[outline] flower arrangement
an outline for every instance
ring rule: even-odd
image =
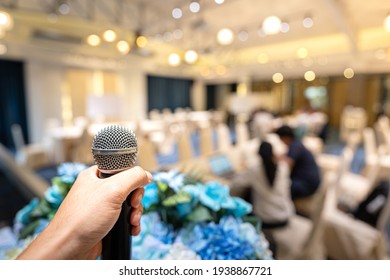
[[[241,198],[229,196],[229,188],[216,181],[206,182],[196,180],[190,175],[186,175],[175,170],[166,172],[158,172],[153,175],[153,182],[145,187],[145,194],[143,199],[144,213],[141,220],[141,234],[133,239],[133,258],[138,259],[272,259],[272,255],[269,249],[269,244],[260,231],[259,220],[248,215],[252,212],[252,206]]]
[[[57,174],[59,174],[52,179],[52,183],[45,193],[43,199],[35,198],[31,200],[29,204],[17,212],[14,221],[14,225],[12,229],[13,236],[9,238],[13,241],[2,248],[0,245],[0,259],[13,259],[46,227],[56,212],[75,181],[79,173],[87,167],[86,165],[79,163],[62,163],[57,169]]]
[[[153,182],[145,187],[145,194],[143,200],[144,213],[141,219],[141,234],[132,238],[133,259],[272,259],[272,255],[267,241],[261,233],[259,221],[249,215],[252,210],[252,205],[240,198],[230,196],[228,187],[216,182],[203,182],[195,177],[174,170],[166,172],[160,172],[153,174]],[[12,231],[13,236],[7,237],[8,243],[4,244],[0,243],[0,259],[13,259],[47,226],[75,181],[79,173],[88,166],[78,163],[63,163],[57,170],[58,175],[52,179],[52,184],[41,199],[35,198],[17,213]]]

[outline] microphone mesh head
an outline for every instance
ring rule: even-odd
[[[113,125],[104,128],[95,135],[92,145],[92,153],[99,170],[104,173],[114,173],[133,167],[136,161],[138,149],[137,144],[137,139],[133,131],[117,125]]]

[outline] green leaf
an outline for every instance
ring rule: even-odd
[[[201,206],[197,206],[187,217],[187,220],[194,222],[196,222],[209,221],[213,219],[209,209],[205,207],[200,205]]]
[[[174,206],[178,204],[187,203],[191,201],[191,195],[185,192],[181,191],[179,191],[179,192],[163,200],[162,203],[163,206],[170,207]]]
[[[39,224],[39,220],[37,220],[24,227],[21,231],[19,237],[20,240],[24,239],[33,234],[35,229]]]
[[[160,190],[160,191],[164,192],[168,189],[168,185],[162,182],[158,181],[156,182],[158,187]]]
[[[30,214],[29,216],[32,220],[43,217],[46,218],[49,213],[53,210],[51,206],[47,200],[46,199],[42,199],[37,206]]]

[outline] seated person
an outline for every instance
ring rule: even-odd
[[[285,125],[276,130],[276,134],[280,137],[281,141],[288,146],[288,154],[281,159],[285,160],[289,164],[291,171],[290,175],[291,181],[291,198],[293,199],[307,197],[315,193],[320,185],[320,172],[316,162],[312,153],[304,146],[300,140],[295,137],[293,129]]]
[[[259,166],[255,166],[236,175],[231,184],[232,188],[239,187],[250,186],[252,195],[253,209],[254,214],[260,217],[262,221],[262,226],[264,229],[282,227],[287,225],[289,217],[295,212],[293,203],[290,197],[290,184],[289,173],[290,171],[287,163],[283,161],[275,164],[272,147],[268,142],[262,142],[259,149],[259,154],[261,158]]]

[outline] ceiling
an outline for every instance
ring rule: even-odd
[[[74,64],[95,61],[114,67],[146,60],[150,71],[171,75],[190,75],[206,79],[221,80],[244,78],[248,77],[269,80],[275,72],[280,72],[286,77],[302,77],[306,71],[313,70],[318,76],[341,75],[345,68],[352,67],[356,73],[374,73],[390,72],[390,32],[386,32],[383,23],[390,10],[390,0],[372,0],[368,1],[344,0],[225,0],[223,4],[216,4],[214,0],[200,0],[200,12],[192,13],[189,9],[190,0],[108,0],[0,0],[0,6],[7,10],[14,18],[14,26],[0,41],[9,46],[6,56],[23,57],[34,55],[41,58],[48,56],[62,57],[67,63]],[[124,56],[120,54],[112,43],[104,43],[97,47],[88,46],[85,42],[85,38],[92,33],[100,34],[108,28],[115,30],[120,38],[133,43],[131,52]],[[258,32],[264,19],[271,15],[276,15],[289,24],[290,28],[288,32],[265,36],[260,36]],[[182,63],[177,67],[168,66],[167,59],[170,53],[175,52],[182,56],[188,48],[199,52],[199,60],[194,64]],[[229,28],[234,32],[235,38],[232,44],[224,46],[217,42],[216,35],[221,28]],[[134,47],[134,38],[139,32],[148,38],[148,44],[143,49]],[[310,28],[303,27],[302,21],[305,16],[311,16],[315,24]],[[172,8],[181,8],[182,16],[179,20],[172,17]],[[297,52],[301,47],[307,50],[307,57],[298,57]],[[243,31],[248,35],[246,41],[239,41],[238,34]]]

